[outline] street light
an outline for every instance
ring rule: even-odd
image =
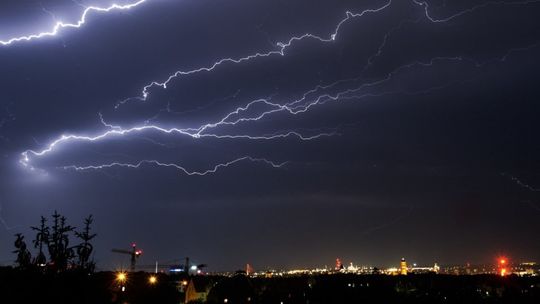
[[[127,274],[124,272],[119,272],[116,277],[116,280],[120,282],[120,283],[124,283],[127,279]]]
[[[116,280],[119,284],[122,292],[125,292],[126,289],[125,284],[126,280],[127,282],[127,273],[123,272],[118,272],[116,276]]]
[[[154,285],[157,283],[157,277],[153,275],[152,274],[149,278],[149,284]]]

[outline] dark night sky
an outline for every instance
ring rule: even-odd
[[[149,0],[130,10],[88,14],[87,24],[78,29],[62,29],[57,36],[0,46],[0,213],[3,224],[0,230],[0,265],[13,262],[13,233],[22,232],[32,239],[28,227],[37,224],[40,216],[58,210],[77,226],[87,214],[94,214],[97,234],[95,259],[102,270],[128,264],[126,258],[110,252],[110,248],[127,247],[135,240],[145,252],[141,264],[191,257],[194,261],[210,264],[210,270],[235,270],[250,262],[255,268],[332,265],[337,256],[347,263],[394,266],[402,256],[419,264],[486,263],[503,253],[515,260],[540,260],[540,146],[539,139],[540,1],[429,0],[425,3],[396,0],[380,11],[343,21],[334,41],[327,41],[348,12],[382,8],[388,0]],[[56,20],[75,23],[85,9],[70,0],[8,0],[0,2],[0,41],[49,30]],[[206,130],[202,138],[149,130],[107,136],[99,140],[65,140],[40,157],[31,153],[27,167],[20,162],[24,150],[42,151],[63,135],[95,136],[114,130],[100,123],[100,112],[105,121],[124,130],[145,125],[186,129],[217,122],[229,113],[259,98],[275,104],[258,102],[225,120],[249,119],[233,125],[222,124]],[[178,70],[187,71],[211,66],[216,61],[279,50],[276,44],[307,33],[320,37],[297,40],[281,54],[255,58],[238,63],[225,62],[214,69],[174,78],[165,89],[153,85],[146,100],[136,98],[151,81],[162,82]],[[77,171],[64,166],[96,166],[114,163],[135,164],[143,160],[154,160],[200,172],[245,156],[286,164],[278,168],[262,161],[243,160],[201,176],[189,175],[178,169],[147,163],[138,168],[118,167]],[[293,135],[284,138],[260,139],[293,131],[314,139],[306,140]],[[294,101],[292,113],[283,110],[248,120]],[[83,4],[107,7],[112,1],[86,0]],[[221,137],[234,135],[255,136],[259,139]]]

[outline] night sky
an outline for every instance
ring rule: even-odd
[[[111,253],[111,248],[128,248],[134,241],[144,250],[140,265],[189,258],[214,270],[236,270],[250,263],[256,269],[333,265],[336,257],[347,263],[381,266],[396,266],[401,257],[420,264],[489,263],[503,253],[515,261],[540,260],[540,118],[540,1],[426,0],[156,0],[115,2],[123,5],[134,4],[130,10],[118,8],[105,12],[88,11],[82,27],[60,29],[56,35],[8,43],[13,38],[51,31],[57,21],[76,24],[88,6],[108,8],[114,1],[8,0],[0,1],[0,264],[12,264],[14,233],[21,232],[33,239],[29,226],[38,225],[39,217],[57,210],[78,227],[86,215],[94,214],[97,234],[95,256],[99,269],[111,269],[128,264],[128,257]]]

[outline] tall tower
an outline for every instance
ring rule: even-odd
[[[403,275],[407,275],[408,270],[407,269],[407,264],[405,258],[402,258],[400,262],[400,274]]]
[[[508,262],[507,258],[503,257],[500,257],[498,263],[498,274],[499,272],[500,276],[504,276],[508,274],[508,270],[507,267]]]
[[[254,271],[252,266],[248,263],[247,265],[246,263],[246,275],[249,276],[252,274],[253,274]]]
[[[433,272],[438,273],[439,273],[440,269],[440,267],[436,262],[433,267]]]
[[[336,259],[336,263],[335,270],[337,271],[341,271],[343,269],[343,265],[340,259],[338,258]]]

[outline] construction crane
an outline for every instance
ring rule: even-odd
[[[123,254],[127,254],[131,256],[130,259],[131,264],[130,267],[130,271],[133,272],[135,271],[136,261],[142,254],[142,250],[137,248],[137,247],[136,243],[132,243],[131,246],[131,250],[116,249],[112,249],[112,252],[117,253]]]

